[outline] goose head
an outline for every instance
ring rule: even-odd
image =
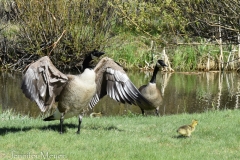
[[[92,60],[95,60],[102,56],[102,55],[106,53],[102,52],[101,52],[95,49],[91,52],[90,53]]]
[[[95,66],[91,66],[91,62],[92,60],[96,60],[104,54],[105,54],[104,52],[100,52],[100,51],[94,49],[94,50],[90,52],[85,56],[84,61],[83,61],[81,66],[80,69],[81,73],[87,68],[92,68]]]
[[[163,60],[158,60],[156,64],[158,68],[159,67],[167,67],[167,66]]]

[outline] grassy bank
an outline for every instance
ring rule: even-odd
[[[34,119],[26,117],[14,116],[10,113],[2,113],[0,116],[1,120],[0,129],[1,138],[0,149],[0,159],[36,159],[36,157],[40,159],[48,158],[53,159],[145,159],[200,159],[239,159],[240,155],[239,151],[240,147],[239,143],[240,139],[239,135],[240,131],[239,122],[240,124],[239,110],[220,111],[208,112],[200,114],[186,114],[158,117],[150,116],[146,117],[138,116],[104,117],[98,119],[86,117],[83,120],[82,130],[80,135],[75,135],[77,118],[65,120],[65,134],[61,135],[58,132],[58,121],[46,122],[42,121],[41,118]],[[196,119],[200,122],[191,138],[177,138],[176,130],[181,125],[190,123],[192,119]]]

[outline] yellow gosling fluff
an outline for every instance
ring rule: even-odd
[[[91,119],[92,118],[98,118],[102,117],[102,112],[97,112],[99,113],[93,112],[90,114]]]
[[[177,131],[181,136],[190,137],[192,132],[194,131],[196,126],[198,123],[198,121],[196,120],[192,120],[192,123],[190,125],[186,125],[179,127]]]

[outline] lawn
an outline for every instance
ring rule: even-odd
[[[170,160],[177,159],[232,159],[240,159],[240,110],[211,111],[197,114],[182,114],[157,117],[153,116],[144,116],[130,114],[126,116],[105,117],[97,118],[84,117],[80,136],[76,134],[78,120],[76,118],[66,119],[64,122],[64,134],[60,135],[58,132],[59,126],[59,121],[44,122],[40,117],[35,119],[25,116],[17,115],[11,112],[5,112],[0,114],[1,123],[0,126],[0,159],[84,159],[122,159],[135,159],[139,160],[156,159]],[[177,128],[182,125],[191,123],[192,119],[197,119],[199,123],[195,130],[190,138],[178,138]]]

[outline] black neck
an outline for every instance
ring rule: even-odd
[[[89,68],[89,65],[92,60],[91,54],[87,56],[86,56],[82,64],[81,72],[82,72],[87,68]]]
[[[159,67],[156,65],[154,69],[153,75],[150,81],[150,83],[156,83],[156,77],[158,70],[159,72]]]

